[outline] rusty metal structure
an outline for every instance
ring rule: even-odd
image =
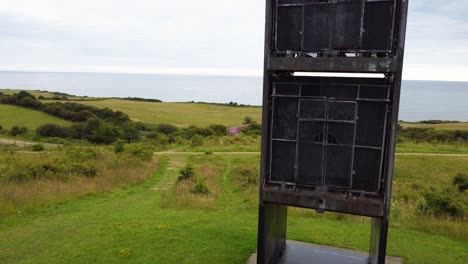
[[[390,204],[404,49],[408,0],[266,0],[266,22],[265,45],[261,173],[258,240],[258,263],[278,263],[286,246],[287,207],[292,206],[372,217],[369,258],[368,263],[385,263]],[[298,76],[298,73],[354,73],[376,74],[369,78],[355,77],[325,77],[320,74],[313,76]]]

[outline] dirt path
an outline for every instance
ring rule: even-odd
[[[31,142],[19,140],[10,139],[0,138],[0,144],[9,145],[15,145],[21,147],[26,147],[34,145],[39,143],[41,142]],[[55,147],[62,146],[62,144],[43,143],[44,146],[47,147]]]

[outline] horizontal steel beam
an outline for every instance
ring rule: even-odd
[[[267,63],[267,69],[271,71],[288,71],[311,72],[338,72],[361,73],[389,73],[398,71],[398,60],[393,58],[366,58],[362,57],[356,58],[334,57],[321,57],[317,58],[309,57],[269,57]]]
[[[267,202],[291,206],[315,209],[319,210],[346,213],[364,216],[380,218],[384,215],[385,206],[383,200],[380,198],[348,196],[344,194],[337,194],[326,192],[303,190],[298,191],[296,190],[283,188],[279,186],[267,186],[264,187],[263,193],[264,201]]]

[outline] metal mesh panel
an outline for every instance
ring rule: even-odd
[[[300,105],[300,117],[303,118],[310,118],[325,119],[326,109],[326,101],[324,100],[316,100],[312,99],[310,100],[301,100]]]
[[[272,160],[271,176],[271,180],[275,181],[294,182],[294,170],[295,160],[296,144],[292,142],[284,142],[274,141],[272,145],[272,155],[271,162]]]
[[[347,188],[351,187],[352,154],[353,152],[353,147],[335,146],[331,146],[331,145],[327,147],[326,154],[326,163],[325,184],[328,186],[334,186],[343,188]]]
[[[304,121],[300,122],[299,131],[299,141],[302,142],[316,142],[318,143],[323,142],[325,133],[325,122],[319,121],[313,121],[303,122]]]
[[[273,84],[275,92],[273,96],[272,158],[271,163],[272,175],[271,180],[307,186],[326,186],[331,189],[377,192],[381,173],[384,133],[387,116],[387,106],[390,102],[389,97],[389,87],[380,79],[353,80],[349,79],[313,78],[294,78],[289,85],[287,81]],[[293,160],[286,155],[295,156]],[[275,173],[276,168],[281,171]],[[277,162],[284,165],[275,164]]]
[[[388,91],[387,87],[383,86],[361,86],[360,89],[359,96],[360,98],[375,99],[387,99],[388,97]]]
[[[277,49],[280,50],[287,51],[285,50],[299,51],[301,50],[302,34],[302,7],[292,6],[278,8],[277,37]]]
[[[332,144],[349,145],[353,145],[354,141],[354,124],[340,123],[328,123],[327,143]]]
[[[357,94],[357,88],[356,86],[346,85],[334,85],[332,86],[327,86],[325,89],[324,87],[322,93],[326,96],[332,98],[340,98],[344,99],[349,98],[349,99],[354,98],[356,98]]]
[[[330,16],[331,4],[306,4],[304,8],[304,41],[303,39],[304,50],[321,50],[329,48],[330,38]]]
[[[353,121],[355,120],[356,116],[356,102],[350,101],[330,101],[329,105],[328,118],[328,119],[332,120]]]
[[[356,142],[358,145],[376,147],[381,147],[383,140],[382,133],[383,135],[386,113],[386,105],[378,102],[359,102],[359,119],[357,123],[357,131]]]
[[[314,144],[300,143],[298,147],[298,174],[297,183],[301,184],[310,185],[320,185],[322,181],[323,167],[323,151],[324,147],[318,144]]]
[[[297,121],[296,115],[298,106],[298,100],[293,98],[276,98],[275,101],[274,115],[273,124],[273,138],[282,139],[296,139]]]
[[[359,0],[356,1],[346,2],[336,4],[334,18],[335,18],[334,31],[334,39],[333,48],[339,50],[358,49],[360,45],[361,31],[362,26],[361,19],[363,7],[363,2]]]
[[[392,27],[393,11],[394,1],[389,1],[387,2],[367,2],[365,8],[364,25],[362,47],[364,49],[368,49],[389,50],[391,47],[391,41]]]
[[[280,52],[290,51],[295,52],[304,52],[332,50],[341,51],[351,51],[386,52],[392,49],[394,9],[395,0],[382,0],[378,1],[368,0],[277,0],[276,31],[276,49]]]
[[[299,93],[299,86],[295,84],[278,84],[275,89],[275,93],[277,94],[284,95],[298,95]]]
[[[379,182],[379,178],[375,176],[380,174],[380,166],[381,150],[362,148],[355,148],[354,161],[354,169],[355,173],[353,177],[353,189],[363,190],[370,192],[375,192],[378,190]]]

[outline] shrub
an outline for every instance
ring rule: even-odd
[[[258,123],[254,121],[253,121],[248,125],[250,126],[242,131],[242,132],[248,135],[260,135],[262,130],[261,124]]]
[[[10,131],[11,132],[9,132],[11,136],[16,136],[21,135],[27,133],[28,129],[25,127],[13,126]]]
[[[454,191],[450,188],[440,189],[431,188],[430,191],[423,192],[421,201],[419,201],[418,208],[421,212],[430,213],[438,217],[445,215],[455,218],[462,218],[465,212],[466,206],[458,192]]]
[[[243,123],[244,125],[248,124],[252,124],[250,123],[254,122],[253,118],[249,116],[246,116],[244,119]]]
[[[205,179],[201,177],[197,177],[195,185],[191,191],[194,193],[199,194],[205,194],[203,195],[209,194],[209,190],[207,185]]]
[[[157,131],[161,133],[166,134],[166,135],[171,134],[177,131],[179,129],[176,126],[167,124],[159,124],[157,127]]]
[[[139,132],[135,127],[128,125],[124,125],[122,129],[122,135],[124,139],[128,141],[129,144],[131,141],[138,140],[139,138]]]
[[[120,134],[118,130],[115,126],[108,123],[100,123],[98,127],[96,129],[92,130],[92,133],[85,138],[87,139],[91,142],[99,144],[108,144],[113,143],[116,139],[120,137]]]
[[[42,137],[53,137],[66,138],[70,137],[71,133],[69,128],[58,126],[60,125],[52,124],[47,124],[39,126],[36,130],[36,135]]]
[[[214,125],[210,125],[208,128],[212,130],[214,135],[220,136],[227,135],[227,130],[226,126],[218,124],[212,124]]]
[[[114,151],[116,154],[120,154],[124,152],[125,148],[124,146],[124,142],[120,140],[117,140],[114,145]]]
[[[142,160],[148,160],[152,158],[153,156],[153,152],[151,148],[145,145],[138,144],[136,145],[127,145],[127,150],[125,151],[129,153],[133,156],[138,158]]]
[[[195,171],[192,165],[191,164],[187,164],[186,166],[179,171],[179,175],[178,179],[179,181],[187,179],[193,178]]]
[[[457,186],[458,190],[461,192],[463,192],[468,189],[468,174],[464,173],[460,173],[456,175],[453,181],[453,185]]]
[[[259,173],[258,169],[254,168],[246,168],[244,167],[239,169],[240,180],[242,185],[244,186],[255,185],[259,182]]]
[[[195,135],[191,140],[191,146],[194,147],[203,145],[203,137],[199,135]]]
[[[35,151],[39,152],[44,150],[45,149],[43,144],[42,144],[38,143],[40,144],[35,144],[32,146],[32,150]]]
[[[98,172],[98,169],[93,165],[88,165],[90,164],[81,167],[81,174],[89,178],[93,178],[93,177],[97,176]]]

